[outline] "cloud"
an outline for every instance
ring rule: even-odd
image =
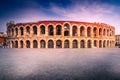
[[[64,8],[66,7],[57,6],[56,4],[52,3],[50,3],[50,7],[48,8],[43,7],[39,5],[40,4],[34,2],[35,8],[28,8],[20,10],[17,12],[14,18],[9,18],[15,20],[15,22],[34,22],[42,20],[71,20],[76,21],[93,22],[97,22],[106,23],[111,25],[115,27],[116,29],[116,34],[119,34],[120,28],[119,30],[120,22],[120,15],[116,12],[114,11],[119,8],[118,7],[113,5],[97,3],[96,2],[92,3],[87,4],[89,3],[88,2],[86,3],[81,4],[78,2],[73,4],[68,7]]]

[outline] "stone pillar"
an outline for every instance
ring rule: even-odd
[[[62,48],[64,48],[64,39],[62,42]]]
[[[77,25],[77,30],[78,28],[77,33],[79,37],[80,35],[80,29]]]
[[[37,26],[37,36],[40,36],[40,28],[41,27]]]
[[[48,36],[48,27],[45,26],[45,36]]]
[[[84,30],[85,28],[84,33],[84,37],[87,37],[87,29],[85,25]]]
[[[72,26],[69,26],[70,37],[71,35],[72,37]]]
[[[54,48],[56,48],[56,40],[53,40],[54,44]]]
[[[64,37],[64,26],[62,26],[62,37]]]
[[[40,40],[38,38],[37,42],[38,44],[38,48],[40,48]]]
[[[53,26],[53,30],[54,32],[53,36],[56,37],[56,28],[57,27]]]
[[[48,41],[47,40],[45,41],[46,45],[45,47],[48,48]]]
[[[31,39],[30,44],[30,48],[33,48],[33,41]]]
[[[85,40],[85,48],[87,48],[87,40]]]

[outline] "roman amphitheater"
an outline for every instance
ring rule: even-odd
[[[9,48],[113,48],[115,43],[115,29],[114,27],[107,24],[101,23],[92,23],[86,22],[68,21],[38,21],[40,22],[23,23],[11,24],[7,24],[7,30],[8,38],[7,40]]]

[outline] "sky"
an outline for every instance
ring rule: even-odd
[[[6,33],[6,23],[12,20],[16,23],[34,22],[40,21],[51,20],[67,20],[72,21],[89,22],[94,22],[105,23],[115,27],[115,34],[120,34],[120,0],[0,0],[0,32],[2,32]]]

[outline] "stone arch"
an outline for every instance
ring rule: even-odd
[[[46,26],[42,25],[40,27],[40,34],[45,34],[45,27]]]
[[[15,28],[16,37],[18,34],[18,28]]]
[[[102,33],[102,28],[99,28],[99,34],[101,37]]]
[[[82,26],[80,28],[80,36],[85,36],[85,28],[86,27]]]
[[[80,46],[81,48],[85,48],[85,41],[83,40],[80,41]]]
[[[97,35],[97,28],[95,26],[93,29],[93,34],[95,38]]]
[[[23,35],[24,35],[24,31],[23,27],[20,27],[20,34]]]
[[[103,48],[106,48],[106,40],[104,40],[103,43]]]
[[[26,28],[26,33],[29,34],[30,34],[30,27],[28,25]]]
[[[65,25],[64,23],[64,36],[70,36],[70,26],[67,22]]]
[[[49,40],[48,43],[48,48],[54,48],[54,41],[53,40]]]
[[[48,28],[48,35],[53,36],[54,34],[54,29],[53,25],[49,25]]]
[[[78,48],[78,41],[77,40],[73,40],[72,45],[73,48]]]
[[[20,44],[20,48],[23,48],[24,47],[24,43],[21,39]]]
[[[30,48],[30,44],[31,45],[29,40],[26,40],[26,48]]]
[[[77,36],[78,35],[77,26],[73,26],[72,29],[72,36]]]
[[[62,41],[61,40],[57,40],[56,43],[56,48],[62,48]]]
[[[97,47],[97,40],[94,40],[94,47]]]
[[[33,26],[33,34],[36,35],[37,35],[37,26]]]
[[[18,48],[18,41],[16,39],[15,44],[15,48]]]
[[[56,35],[61,35],[62,33],[62,26],[61,25],[57,25],[56,28]]]
[[[92,44],[91,46],[92,43],[91,40],[88,40],[87,42],[87,46],[88,48],[92,48]]]
[[[99,40],[99,48],[102,48],[102,40]]]
[[[33,40],[33,48],[38,48],[38,44],[37,40]]]
[[[65,40],[64,43],[64,48],[69,48],[69,40]]]
[[[40,43],[40,48],[45,48],[46,47],[46,43],[45,40],[41,40]]]
[[[91,37],[91,27],[88,27],[87,30],[87,36],[90,37]]]

